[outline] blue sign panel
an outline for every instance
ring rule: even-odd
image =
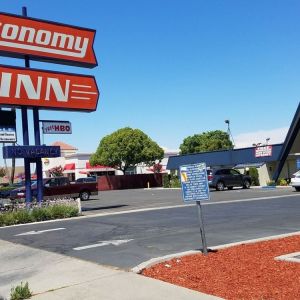
[[[296,161],[296,167],[298,171],[300,168],[300,160],[299,157]]]
[[[45,146],[41,145],[43,146],[4,146],[3,149],[3,158],[28,158],[35,159],[33,158],[53,157],[60,157],[60,147],[58,146]]]
[[[209,189],[207,177],[207,171],[205,163],[199,163],[197,164],[193,164],[180,166],[180,176],[181,180],[182,192],[184,202],[191,202],[196,201],[209,200]]]

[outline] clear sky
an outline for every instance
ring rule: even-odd
[[[236,140],[244,140],[244,144],[263,141],[273,132],[274,138],[269,142],[276,142],[276,134],[283,135],[290,123],[299,103],[300,89],[300,2],[296,0],[208,0],[204,1],[198,0],[115,0],[105,1],[97,0],[77,1],[73,0],[29,1],[1,1],[1,11],[21,15],[22,6],[27,6],[28,16],[96,29],[97,33],[94,48],[100,65],[93,69],[78,68],[47,63],[32,62],[31,67],[45,69],[95,75],[101,93],[97,111],[92,113],[41,111],[40,118],[72,121],[73,135],[45,135],[45,143],[50,144],[58,139],[77,147],[80,152],[94,152],[101,138],[117,129],[127,126],[141,129],[160,145],[172,149],[177,149],[185,137],[205,131],[218,129],[226,131],[225,119],[230,119],[231,129]],[[0,57],[0,64],[24,66],[23,60]],[[18,112],[18,142],[22,145],[21,118]]]

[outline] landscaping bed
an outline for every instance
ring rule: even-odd
[[[143,275],[195,290],[227,299],[270,299],[274,300],[279,299],[285,300],[300,299],[300,262],[291,262],[279,260],[275,260],[276,257],[287,254],[300,252],[300,235],[295,235],[290,237],[236,246],[219,250],[215,253],[211,252],[206,256],[201,253],[173,259],[156,265],[144,270]]]
[[[56,200],[48,201],[43,201],[40,206],[37,202],[32,202],[28,208],[25,202],[19,203],[15,203],[7,208],[4,208],[0,213],[0,227],[12,225],[43,221],[55,219],[59,219],[66,218],[75,217],[79,215],[79,209],[76,201],[72,199],[60,199]]]

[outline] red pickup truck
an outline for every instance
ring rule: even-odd
[[[89,199],[91,195],[98,195],[98,189],[97,182],[75,183],[71,183],[67,177],[52,177],[50,178],[45,178],[43,181],[43,188],[44,200],[54,198],[64,197],[79,198],[83,201]],[[10,199],[14,200],[15,199],[25,198],[25,186],[15,189],[10,192]],[[37,198],[37,183],[33,183],[31,188],[32,192],[32,197]]]

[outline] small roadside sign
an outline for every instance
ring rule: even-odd
[[[39,121],[43,124],[42,125],[43,134],[71,134],[72,132],[72,127],[70,122],[68,121],[61,121],[41,120]]]
[[[201,201],[210,199],[206,165],[203,161],[202,163],[193,164],[180,166],[180,176],[182,189],[182,193],[183,199],[185,203],[193,202],[197,203],[200,231],[204,255],[208,255],[208,252],[205,234],[204,225],[203,215],[201,205]]]
[[[190,202],[201,201],[210,199],[209,192],[206,164],[204,163],[199,163],[197,164],[193,164],[180,166],[180,175],[182,190],[182,194],[184,202]]]

